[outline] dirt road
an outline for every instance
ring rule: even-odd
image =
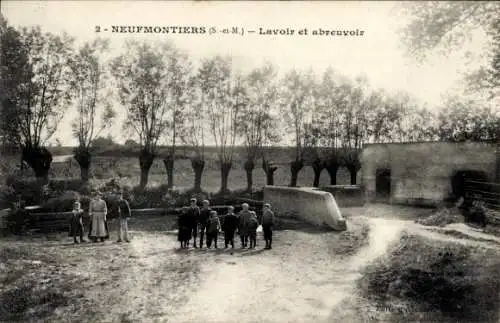
[[[311,232],[295,230],[276,231],[274,249],[264,251],[262,239],[255,250],[201,250],[195,249],[179,250],[175,234],[162,232],[132,232],[133,238],[131,244],[87,244],[77,248],[67,245],[66,257],[71,261],[63,266],[62,271],[70,271],[79,277],[78,284],[83,294],[79,297],[87,303],[79,304],[88,310],[83,318],[81,309],[55,311],[49,319],[53,322],[69,321],[76,322],[229,322],[335,322],[346,316],[350,310],[345,301],[355,293],[355,280],[360,277],[360,271],[371,261],[384,254],[391,244],[397,241],[403,230],[411,230],[435,238],[463,240],[428,231],[410,221],[382,218],[366,218],[361,216],[352,218],[351,222],[368,221],[370,228],[367,245],[351,255],[343,255],[332,251],[338,241],[339,232]],[[61,245],[54,242],[46,244],[44,253],[60,253]]]

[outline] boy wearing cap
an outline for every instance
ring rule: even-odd
[[[83,237],[84,229],[82,217],[83,217],[83,212],[84,212],[79,201],[77,200],[76,200],[73,205],[72,216],[70,226],[70,236],[72,236],[75,244],[79,243],[83,243],[84,241]],[[79,236],[80,240],[78,243],[77,236]]]
[[[187,211],[187,216],[191,232],[190,234],[193,238],[193,247],[197,249],[197,245],[196,241],[197,237],[198,223],[200,214],[200,210],[198,206],[197,207],[197,202],[196,198],[191,198],[190,201],[190,205]]]
[[[256,246],[257,229],[259,225],[258,219],[256,214],[254,211],[250,211],[250,215],[248,219],[247,225],[250,248],[251,249],[255,248]]]
[[[246,202],[242,204],[242,209],[239,214],[239,224],[238,228],[241,241],[241,248],[246,248],[248,243],[249,230],[248,226],[249,224],[249,220],[252,215],[252,211],[249,210],[249,206]]]
[[[214,244],[216,250],[218,247],[217,245],[218,235],[220,228],[220,223],[219,218],[216,211],[210,211],[210,214],[209,218],[207,222],[206,231],[207,239],[206,243],[208,248],[211,248],[212,242],[213,240]]]
[[[271,210],[271,205],[266,203],[264,206],[264,208],[262,216],[262,226],[263,230],[264,238],[266,242],[266,246],[265,249],[272,249],[272,231],[274,223],[274,214]]]
[[[123,196],[123,192],[121,189],[118,194],[118,214],[119,222],[118,243],[124,241],[129,243],[128,228],[128,220],[131,216],[131,210],[128,202]]]

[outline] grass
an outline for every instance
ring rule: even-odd
[[[39,320],[43,320],[53,314],[56,309],[71,308],[87,315],[87,319],[92,317],[90,300],[83,300],[83,294],[76,291],[82,281],[81,277],[59,265],[64,261],[56,254],[51,254],[37,251],[22,245],[16,246],[2,247],[0,254],[2,266],[0,272],[0,296],[0,321],[9,321],[26,322],[35,317]]]
[[[398,322],[403,320],[407,321],[474,322],[499,322],[500,286],[500,253],[495,249],[486,249],[472,245],[468,246],[451,242],[446,243],[427,240],[423,237],[405,234],[400,242],[387,256],[366,268],[364,275],[358,283],[364,298],[375,304],[376,309],[390,309],[378,315],[386,315],[383,320]]]

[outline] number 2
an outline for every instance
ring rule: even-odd
[[[101,27],[99,26],[95,26],[95,32],[100,32],[101,31]]]

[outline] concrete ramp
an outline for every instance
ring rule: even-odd
[[[326,226],[342,231],[347,229],[346,222],[342,216],[334,197],[329,192],[319,191],[314,188],[300,188],[273,186],[264,186],[264,203],[272,203],[272,208],[276,211],[277,216],[284,215],[292,215],[297,218],[319,226]]]

